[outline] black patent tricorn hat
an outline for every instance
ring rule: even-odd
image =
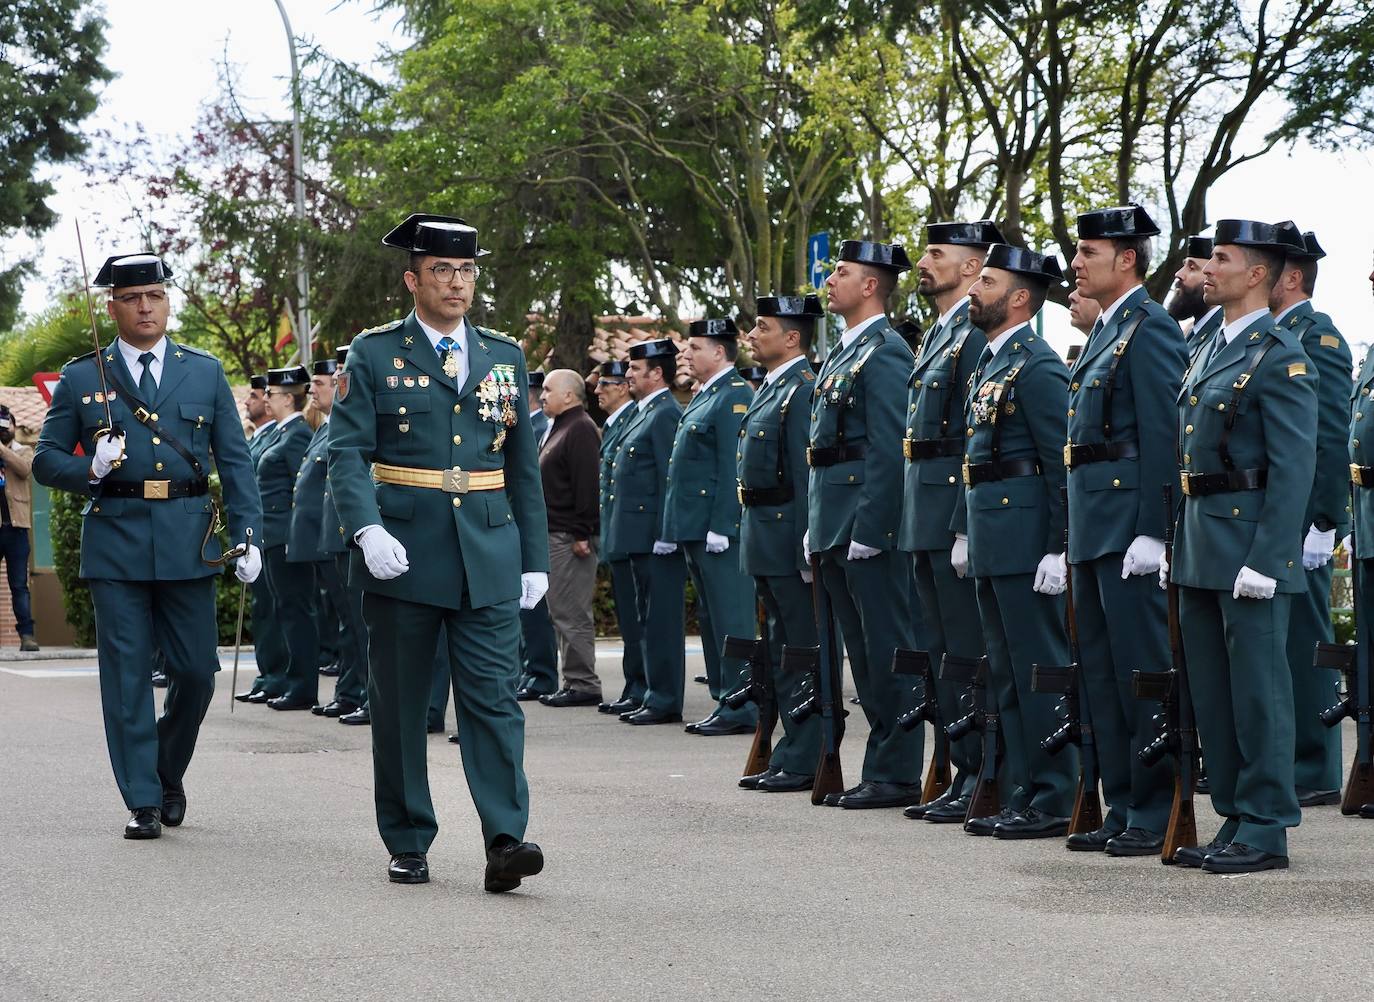
[[[669,358],[676,359],[678,352],[675,342],[670,339],[657,339],[636,343],[629,348],[629,358],[633,360],[661,358]]]
[[[689,337],[706,337],[724,340],[733,340],[737,338],[739,333],[736,325],[731,318],[708,318],[700,320],[692,321],[689,326]]]
[[[990,249],[984,267],[1003,270],[1026,276],[1042,282],[1046,285],[1062,284],[1064,279],[1062,268],[1054,255],[1044,255],[1027,249],[1006,244],[997,244]]]
[[[912,268],[912,264],[902,245],[898,244],[885,244],[871,241],[857,240],[843,240],[838,255],[839,261],[860,263],[899,274]]]
[[[925,226],[927,244],[944,244],[970,246],[982,246],[1005,243],[1006,239],[992,220],[980,220],[972,222],[946,222],[930,223]]]
[[[1212,238],[1203,236],[1191,236],[1187,239],[1186,248],[1186,256],[1191,258],[1208,259],[1212,256],[1214,244]]]
[[[267,371],[266,380],[268,386],[279,387],[294,387],[299,386],[303,387],[309,385],[310,379],[304,366],[297,366],[278,368],[271,368]]]
[[[1143,207],[1134,202],[1126,205],[1095,210],[1077,215],[1077,229],[1079,239],[1126,239],[1155,236],[1162,232]]]
[[[458,217],[430,214],[414,213],[383,237],[382,244],[415,253],[448,258],[474,258],[490,253],[479,246],[477,230]]]
[[[756,297],[756,315],[762,317],[776,317],[798,319],[823,317],[824,313],[819,297],[813,294],[802,296],[766,296]]]
[[[1296,226],[1290,222],[1275,224],[1243,219],[1222,219],[1217,222],[1215,228],[1214,245],[1230,245],[1258,247],[1288,253],[1295,250],[1300,254],[1306,253],[1306,246]]]
[[[172,270],[157,256],[150,254],[118,255],[109,257],[102,266],[91,284],[95,288],[116,288],[166,283],[173,275]]]

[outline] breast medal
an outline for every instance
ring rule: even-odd
[[[443,364],[443,370],[446,376],[451,379],[456,379],[459,372],[457,355],[456,351],[450,350],[445,353]]]

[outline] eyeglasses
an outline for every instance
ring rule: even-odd
[[[155,290],[135,293],[129,293],[111,297],[117,302],[124,306],[135,307],[146,297],[150,305],[159,305],[167,300],[166,292]]]
[[[470,263],[455,267],[447,263],[441,263],[427,267],[437,281],[443,284],[448,284],[452,282],[455,275],[459,276],[464,283],[473,283],[480,276],[480,268],[476,265]]]
[[[606,386],[610,387],[626,385],[626,380],[618,378],[603,377],[598,378],[597,386]]]

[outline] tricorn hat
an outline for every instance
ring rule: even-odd
[[[265,390],[268,386],[266,374],[252,374],[250,377],[250,389]]]
[[[166,283],[174,273],[159,257],[151,254],[118,255],[107,258],[91,284],[96,288],[114,288]]]
[[[818,296],[813,294],[802,296],[765,296],[757,297],[756,314],[761,317],[778,317],[795,319],[816,318],[822,317],[824,313]]]
[[[1036,279],[1047,285],[1062,284],[1064,279],[1062,268],[1054,255],[1044,255],[1027,249],[1006,244],[997,244],[990,249],[984,266],[1012,272]]]
[[[700,320],[692,321],[689,326],[689,337],[706,337],[724,340],[735,340],[738,336],[738,328],[731,318],[708,318]]]
[[[1295,250],[1300,254],[1306,253],[1306,246],[1297,227],[1290,222],[1274,224],[1251,220],[1235,219],[1221,219],[1215,225],[1214,245],[1233,245],[1258,247],[1288,253]]]
[[[887,244],[862,240],[843,240],[838,255],[838,261],[855,262],[890,271],[898,274],[911,269],[912,264],[902,245],[898,244]]]
[[[1006,239],[992,220],[981,220],[973,222],[944,222],[930,223],[925,226],[927,244],[939,244],[983,246],[1004,243]]]
[[[382,238],[382,244],[415,253],[450,258],[474,258],[489,253],[478,245],[477,230],[458,217],[430,214],[414,213]]]
[[[645,340],[629,347],[629,357],[633,360],[664,358],[676,359],[678,352],[674,340],[666,339]]]
[[[335,372],[339,364],[335,358],[315,359],[312,364],[312,375],[330,375]]]
[[[528,373],[528,384],[531,390],[541,389],[543,387],[546,374],[542,371],[532,371]]]
[[[1280,238],[1283,242],[1282,248],[1289,259],[1315,261],[1325,257],[1325,252],[1318,242],[1314,232],[1302,232],[1293,221],[1285,221],[1275,225]]]
[[[1134,202],[1127,205],[1095,210],[1077,215],[1078,238],[1083,239],[1106,239],[1119,238],[1126,239],[1160,235],[1161,230],[1150,217],[1144,208]]]
[[[752,383],[762,381],[766,378],[767,370],[761,366],[756,365],[739,369],[739,375],[746,380]]]
[[[622,379],[626,377],[629,369],[628,363],[624,360],[611,359],[603,363],[599,366],[599,374],[603,377],[617,378]]]
[[[1186,256],[1190,258],[1209,259],[1212,255],[1214,245],[1213,238],[1195,235],[1188,238],[1186,244]]]
[[[278,368],[269,368],[266,377],[268,386],[279,387],[305,387],[311,382],[304,366],[297,366]]]
[[[335,360],[338,367],[344,367],[351,343],[337,346],[335,350]]]

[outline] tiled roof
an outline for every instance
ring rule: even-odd
[[[603,315],[595,318],[595,332],[587,355],[597,365],[612,359],[621,360],[627,358],[630,346],[644,341],[668,338],[681,345],[685,340],[677,328],[660,318],[642,315]],[[527,316],[529,325],[525,339],[527,345],[548,334],[550,324],[546,318],[537,314]],[[679,371],[673,383],[679,389],[689,389],[695,381]],[[543,364],[535,367],[546,367],[547,355]]]

